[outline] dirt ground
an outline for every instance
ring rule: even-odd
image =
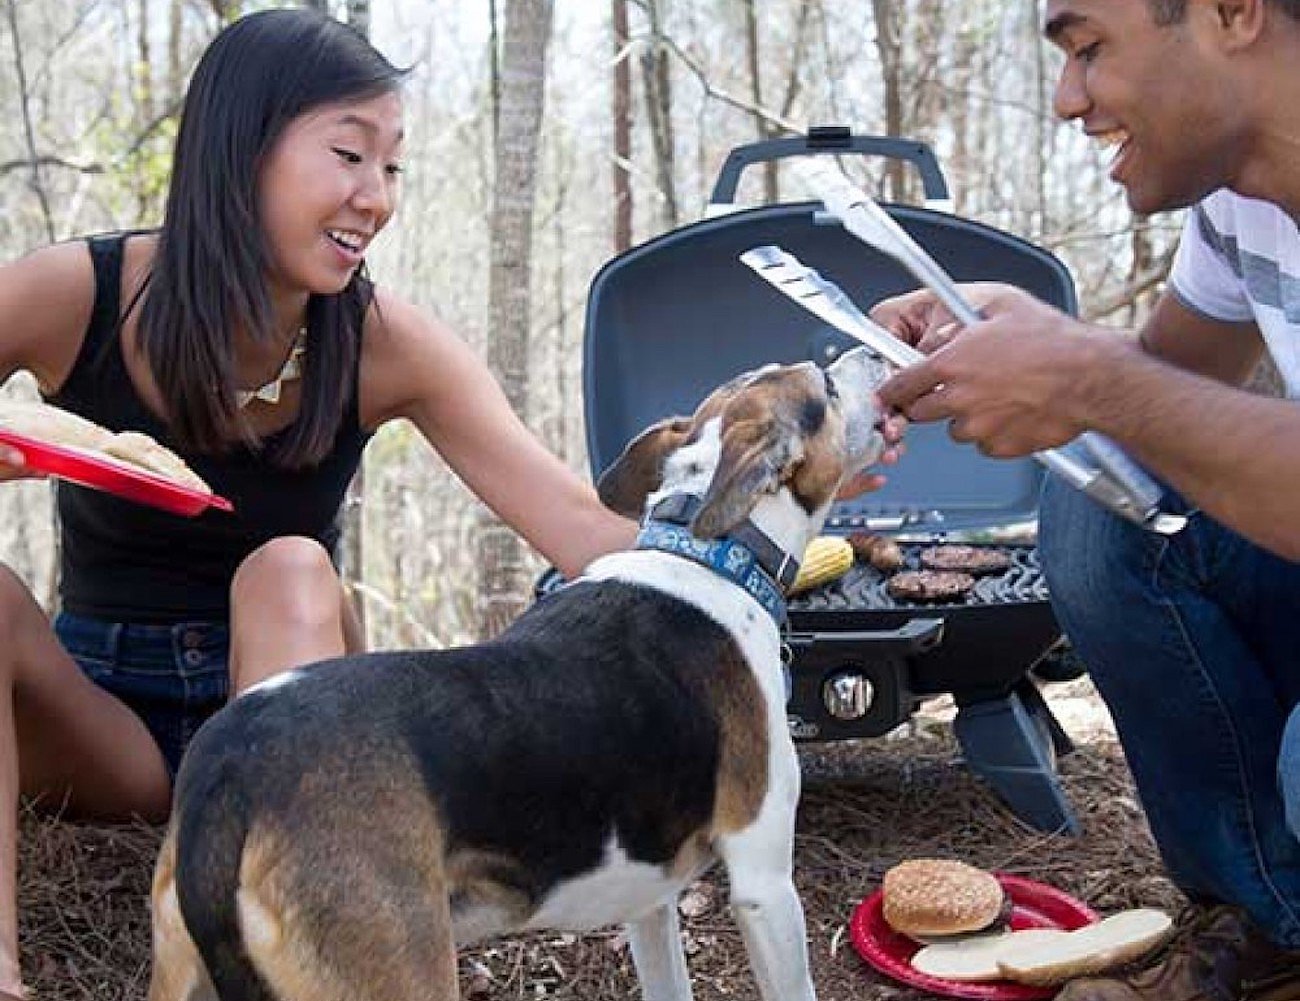
[[[884,870],[907,857],[946,857],[1051,883],[1105,913],[1138,904],[1177,909],[1181,898],[1164,877],[1107,717],[1086,680],[1046,687],[1048,700],[1079,748],[1059,763],[1063,784],[1085,832],[1079,837],[1045,835],[1020,824],[964,767],[947,725],[951,707],[936,702],[898,734],[876,740],[804,747],[805,792],[799,815],[795,869],[806,914],[814,978],[821,1001],[917,1001],[934,996],[904,987],[874,971],[856,954],[847,932],[854,906],[877,888]],[[20,860],[21,937],[26,975],[38,1001],[141,1001],[148,981],[148,882],[160,832],[144,826],[83,826],[28,812],[22,822]],[[612,930],[585,936],[550,934],[505,940],[463,953],[462,992],[483,1001],[639,997],[624,937]],[[716,871],[682,897],[683,927],[695,994],[698,1000],[758,998],[737,931],[727,909],[725,879]]]

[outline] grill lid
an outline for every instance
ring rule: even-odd
[[[741,253],[761,244],[778,244],[833,281],[865,311],[883,298],[916,288],[916,282],[899,264],[850,236],[814,202],[765,206],[699,222],[660,236],[607,262],[592,281],[586,313],[583,383],[588,452],[593,476],[608,468],[629,440],[651,423],[670,415],[689,413],[715,387],[740,372],[771,362],[788,363],[810,360],[827,365],[855,343],[771,289],[738,260]],[[982,528],[1029,520],[1035,516],[1043,470],[1033,459],[994,460],[949,439],[945,425],[912,426],[907,436],[907,453],[882,490],[835,504],[827,524],[830,531],[869,527],[938,533]],[[973,221],[919,207],[887,206],[889,213],[957,279],[1012,283],[1069,312],[1077,308],[1072,280],[1062,263],[1048,252],[1014,236]]]

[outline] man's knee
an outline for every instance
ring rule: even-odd
[[[324,621],[337,621],[341,591],[337,575],[327,551],[317,541],[303,537],[281,537],[267,543],[249,555],[235,573],[231,586],[231,606],[236,617],[249,612],[270,612],[283,622],[307,624]]]

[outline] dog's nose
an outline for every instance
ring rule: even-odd
[[[884,361],[865,347],[857,347],[841,355],[826,371],[828,378],[834,383],[839,394],[846,397],[869,394],[890,375],[891,368]]]

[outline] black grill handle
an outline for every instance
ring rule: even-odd
[[[802,632],[790,632],[782,638],[794,651],[815,646],[826,648],[841,643],[877,655],[891,654],[909,656],[925,652],[942,642],[946,620],[939,618],[917,617],[908,621],[896,629],[806,633]]]
[[[728,205],[733,202],[742,172],[751,165],[797,156],[858,154],[902,160],[914,164],[921,176],[926,201],[947,201],[950,197],[948,185],[933,151],[929,145],[920,141],[878,136],[853,135],[847,126],[815,126],[803,137],[790,137],[758,142],[733,149],[724,163],[710,197],[710,206]]]

